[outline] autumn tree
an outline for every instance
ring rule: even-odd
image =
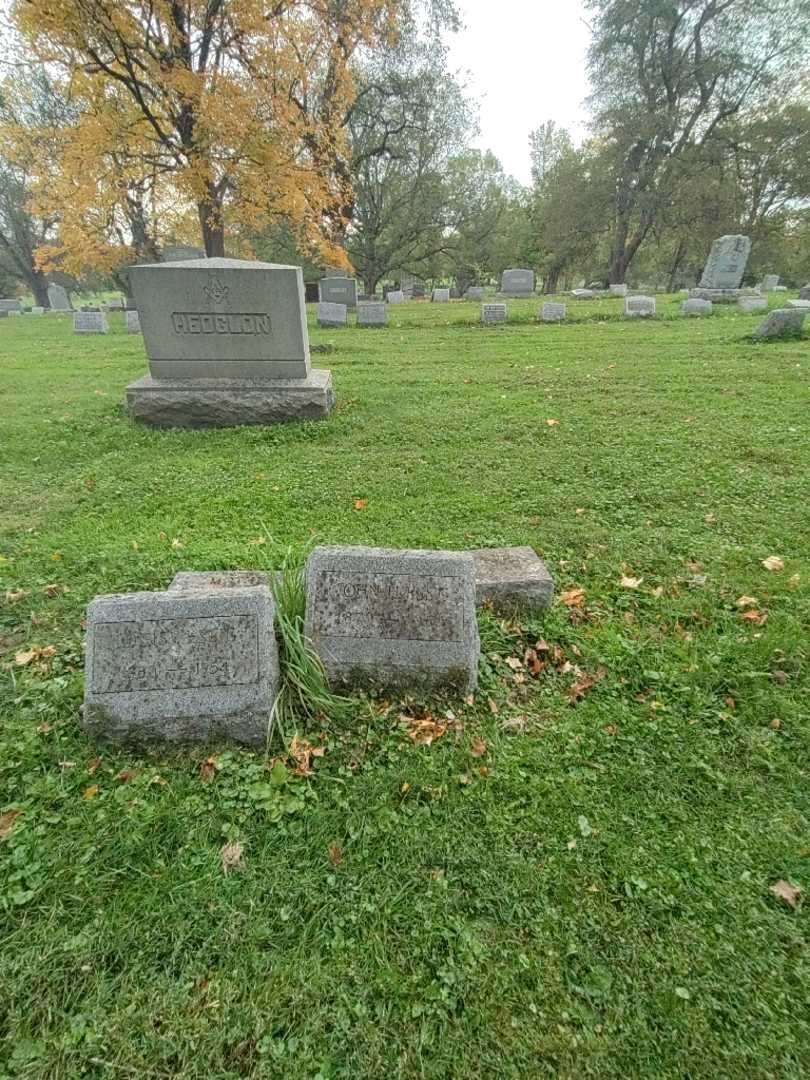
[[[344,130],[340,122],[354,93],[352,59],[358,51],[390,38],[407,0],[194,0],[14,0],[13,12],[17,27],[39,59],[62,72],[82,110],[82,142],[111,160],[116,151],[125,174],[169,180],[174,194],[169,205],[193,206],[207,254],[224,255],[226,230],[236,225],[259,227],[275,212],[298,226],[307,242],[334,257],[329,241],[345,201],[346,178],[337,167],[344,155]],[[81,187],[77,194],[92,213],[97,196]],[[76,159],[66,165],[76,175]]]
[[[787,96],[797,87],[797,72],[805,61],[810,25],[809,0],[765,0],[753,5],[744,0],[588,0],[587,6],[594,16],[590,62],[596,130],[612,152],[606,163],[614,183],[613,237],[609,261],[609,281],[623,282],[634,257],[667,208],[688,167],[731,120],[779,86]]]

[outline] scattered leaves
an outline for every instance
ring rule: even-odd
[[[450,724],[430,715],[420,718],[403,716],[399,718],[408,725],[408,736],[415,745],[426,746],[431,746],[433,742],[444,736]]]
[[[585,600],[585,589],[580,587],[576,587],[560,594],[560,600],[565,606],[572,607],[583,607]]]
[[[474,758],[480,758],[485,756],[487,752],[487,744],[482,738],[478,738],[473,741],[470,752]]]
[[[768,616],[766,613],[754,608],[741,613],[740,618],[746,621],[749,621],[758,625],[763,625],[767,622]]]
[[[597,671],[590,675],[586,674],[577,680],[568,690],[568,695],[574,703],[581,700],[590,689],[605,678],[608,670],[601,666]]]
[[[739,608],[747,608],[754,607],[758,604],[758,600],[756,598],[749,596],[742,596],[736,600],[736,606]]]
[[[783,901],[793,910],[797,910],[801,898],[802,890],[785,879],[781,879],[770,887],[770,891],[779,899]]]
[[[90,776],[94,775],[102,761],[102,757],[98,756],[90,760],[87,765],[87,772]]]
[[[201,777],[204,781],[209,782],[215,778],[216,774],[216,757],[212,756],[201,762],[199,769]]]
[[[56,649],[54,645],[44,646],[38,646],[36,645],[27,650],[20,651],[15,654],[15,664],[18,666],[26,666],[34,662],[42,662],[56,655]]]
[[[773,572],[778,572],[784,570],[784,562],[779,556],[770,556],[762,561],[762,566],[767,570]]]
[[[26,590],[20,589],[16,590],[7,590],[5,594],[5,599],[7,603],[12,604],[17,603],[26,596]]]
[[[22,811],[18,810],[11,810],[0,815],[0,840],[6,839],[11,833],[13,829],[15,820],[19,817]]]
[[[343,857],[343,853],[341,848],[337,841],[333,840],[328,846],[328,854],[331,865],[336,868],[341,864]]]
[[[226,876],[232,872],[243,872],[246,868],[243,856],[244,854],[244,845],[238,841],[230,841],[222,846],[219,853],[223,871]]]
[[[119,781],[126,782],[133,780],[139,775],[139,771],[134,769],[124,769],[119,772],[116,777]]]

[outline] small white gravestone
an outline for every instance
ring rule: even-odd
[[[108,333],[108,326],[105,314],[101,311],[75,311],[73,314],[73,327],[74,333],[83,334],[104,334]]]
[[[613,295],[623,297],[627,296],[628,288],[627,284],[611,284],[609,287],[609,292]]]
[[[357,324],[360,326],[385,326],[387,321],[386,304],[382,301],[359,301],[357,307]]]
[[[450,288],[434,288],[432,295],[432,302],[437,303],[447,303],[450,299]]]
[[[541,312],[541,317],[544,322],[562,322],[566,317],[566,306],[564,303],[552,302],[545,302],[542,307]]]
[[[693,316],[699,316],[711,314],[713,310],[713,303],[708,300],[696,298],[692,299],[688,299],[682,302],[681,307],[682,312],[686,315]]]
[[[107,301],[107,310],[123,310],[125,305],[122,298],[114,298]]]
[[[347,305],[342,303],[324,302],[322,301],[317,304],[316,317],[318,326],[325,328],[334,328],[345,327],[347,324]]]
[[[388,293],[387,300],[389,304],[401,304],[405,302],[405,293],[401,290],[393,290]]]
[[[35,306],[31,308],[31,314],[41,316],[44,314],[44,307],[40,306]]]
[[[125,326],[128,333],[133,334],[137,334],[141,333],[140,320],[139,311],[132,309],[125,310]]]
[[[491,324],[505,323],[507,319],[507,305],[502,303],[486,303],[481,305],[481,322]]]
[[[768,302],[766,298],[762,297],[748,296],[738,298],[737,304],[739,309],[745,313],[752,313],[767,310],[768,306]]]
[[[796,299],[787,301],[787,307],[789,308],[801,310],[810,310],[810,299]]]
[[[587,300],[596,298],[596,292],[590,289],[580,288],[572,289],[572,296],[578,300]]]
[[[642,296],[634,296],[625,298],[625,315],[631,317],[651,317],[656,315],[656,301],[654,297]]]

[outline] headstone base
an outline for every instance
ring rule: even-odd
[[[270,381],[230,380],[158,380],[148,375],[126,387],[126,402],[129,413],[136,422],[158,427],[229,427],[247,425],[268,425],[285,422],[321,419],[329,415],[335,402],[331,372],[324,369],[312,369],[307,379],[281,379]]]
[[[735,304],[741,297],[757,297],[761,295],[758,291],[750,289],[724,289],[694,288],[689,290],[689,298],[708,300],[714,303],[727,304]]]
[[[554,597],[554,582],[545,564],[531,547],[512,547],[508,548],[482,549],[471,551],[475,568],[476,607],[488,605],[499,615],[509,616],[521,611],[526,612],[540,611],[549,607]]]

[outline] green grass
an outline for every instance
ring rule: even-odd
[[[654,321],[624,321],[619,299],[569,305],[571,321],[558,327],[533,322],[539,302],[510,302],[511,325],[480,328],[475,304],[391,307],[388,330],[311,331],[313,343],[329,343],[339,406],[328,422],[302,426],[201,432],[134,429],[122,410],[123,387],[146,371],[142,343],[114,312],[109,337],[75,338],[65,317],[0,321],[0,603],[0,814],[20,811],[0,848],[0,1078],[259,1078],[806,1077],[810,1058],[810,921],[769,892],[779,878],[810,890],[810,718],[808,714],[810,341],[754,345],[746,337],[762,318],[719,308],[710,319],[681,319],[672,296]],[[261,568],[320,542],[451,548],[530,543],[549,561],[560,590],[585,589],[584,608],[559,604],[544,618],[517,627],[483,617],[481,689],[474,702],[336,702],[305,714],[289,681],[283,728],[301,761],[308,743],[325,750],[300,777],[278,734],[267,756],[224,747],[145,755],[91,746],[81,733],[83,608],[96,593],[164,588],[178,569]],[[314,685],[300,637],[300,595],[292,585],[284,650],[301,683]],[[536,678],[505,663],[542,638],[556,657]],[[454,717],[432,746],[413,745],[406,717],[446,717]],[[228,840],[243,844],[244,870],[224,875],[218,852]],[[579,675],[566,665],[605,676],[575,706],[568,691]],[[756,597],[763,624],[740,618],[739,597]],[[55,647],[23,666],[14,657],[34,647]],[[785,560],[781,573],[762,568],[769,555]],[[622,574],[644,578],[638,589],[621,587]]]

